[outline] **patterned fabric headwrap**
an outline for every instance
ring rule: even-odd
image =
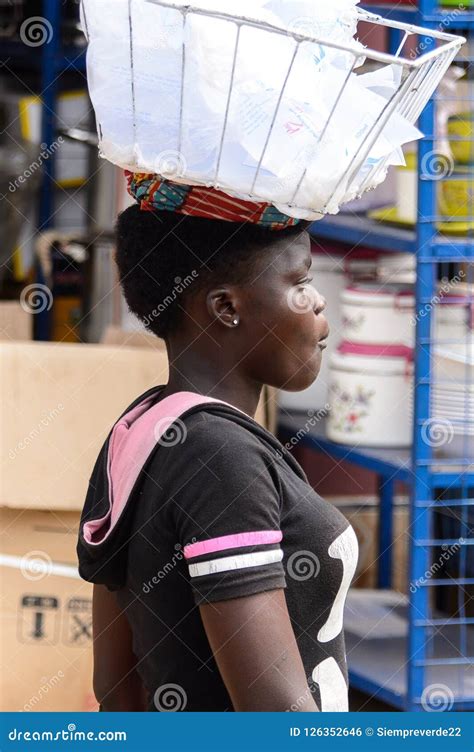
[[[266,203],[257,203],[232,197],[221,191],[211,188],[181,185],[152,174],[125,172],[128,185],[128,192],[139,204],[142,210],[154,211],[160,210],[210,219],[217,219],[240,223],[245,222],[262,225],[271,230],[281,230],[298,224],[302,220],[290,217],[278,211],[273,205]]]

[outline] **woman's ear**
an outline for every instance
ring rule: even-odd
[[[219,321],[224,325],[231,328],[235,328],[239,324],[240,318],[237,312],[238,304],[235,295],[231,289],[227,287],[211,290],[207,296],[206,301],[208,311],[212,318]]]

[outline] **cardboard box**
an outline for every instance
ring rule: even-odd
[[[145,330],[127,331],[118,326],[110,325],[106,329],[101,340],[101,344],[117,346],[123,346],[150,349],[166,354],[166,348],[163,340]]]
[[[90,476],[98,454],[112,426],[119,416],[134,399],[153,386],[166,383],[168,376],[168,364],[165,346],[155,337],[158,347],[130,347],[128,343],[118,346],[57,343],[0,344],[0,387],[2,398],[0,409],[0,442],[2,449],[0,476],[0,507],[77,510],[82,508]],[[271,429],[274,424],[275,402],[273,393],[265,391],[256,418]]]
[[[360,588],[377,588],[378,556],[378,533],[379,511],[377,499],[363,497],[348,497],[343,499],[339,497],[325,497],[330,501],[343,513],[355,530],[359,544],[359,560],[352,586]],[[403,593],[407,593],[408,587],[408,538],[409,516],[408,504],[402,503],[394,503],[393,520],[392,581],[392,588]]]
[[[168,367],[166,358],[161,353],[127,347],[112,347],[99,345],[32,343],[22,344],[0,343],[0,388],[2,396],[0,411],[0,442],[2,449],[0,476],[0,507],[78,510],[82,508],[90,476],[99,451],[113,424],[125,408],[138,396],[153,386],[166,380]]]
[[[21,306],[20,302],[14,301],[0,301],[0,341],[24,341],[32,339],[32,316],[30,312]]]
[[[77,571],[75,551],[79,517],[77,513],[49,512],[0,509],[1,546],[0,567],[2,600],[1,605],[1,648],[0,711],[85,711],[98,709],[92,689],[92,586],[80,579]]]

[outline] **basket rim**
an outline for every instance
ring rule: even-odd
[[[421,67],[430,60],[445,54],[452,49],[460,49],[467,41],[465,37],[438,30],[406,23],[395,21],[359,8],[356,9],[358,20],[403,31],[408,35],[415,35],[433,39],[443,40],[446,44],[437,48],[421,54],[415,59],[378,51],[368,47],[361,50],[348,44],[341,44],[309,34],[290,31],[285,27],[246,16],[239,16],[223,11],[200,8],[189,4],[183,5],[172,0],[144,0],[145,2],[181,12],[183,16],[193,14],[225,20],[240,25],[255,27],[290,37],[299,43],[306,41],[323,45],[346,52],[352,53],[356,59],[362,57],[388,64],[393,64],[414,69]]]

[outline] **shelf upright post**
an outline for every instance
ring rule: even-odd
[[[55,162],[55,149],[49,149],[53,143],[56,136],[56,112],[58,88],[59,68],[58,62],[61,49],[61,4],[59,0],[43,0],[42,8],[45,21],[51,26],[51,38],[41,46],[41,90],[42,112],[41,141],[50,156],[43,162],[42,180],[40,190],[39,215],[38,231],[42,232],[52,225],[54,208]],[[35,324],[35,339],[43,341],[49,340],[50,328],[50,313],[47,309],[37,313]],[[41,270],[37,265],[36,276],[38,284],[45,284]]]
[[[56,106],[58,90],[58,63],[61,47],[61,3],[57,0],[43,0],[43,15],[50,25],[52,30],[51,39],[42,46],[41,51],[42,56],[41,75],[42,125],[42,143],[46,144],[46,149],[53,143],[56,135]],[[39,230],[45,229],[51,225],[53,209],[53,185],[55,177],[55,169],[54,149],[43,165],[43,177],[41,189]]]
[[[407,668],[408,672],[406,706],[407,711],[423,710],[420,701],[424,692],[425,672],[422,663],[426,656],[426,626],[415,626],[416,621],[429,619],[429,588],[417,585],[431,566],[429,548],[420,544],[431,537],[431,508],[420,504],[421,500],[433,499],[432,477],[429,466],[434,451],[429,441],[430,398],[431,394],[431,345],[426,343],[430,339],[432,311],[429,306],[425,311],[422,301],[434,298],[436,283],[432,254],[436,230],[433,222],[419,221],[436,215],[436,181],[429,173],[429,165],[434,160],[435,104],[432,98],[420,118],[420,130],[428,136],[419,142],[418,153],[418,217],[416,233],[417,242],[416,323],[414,418],[412,460],[414,479],[411,490],[410,513],[409,595],[410,599]],[[420,10],[422,15],[433,12],[435,0],[420,0]],[[424,38],[425,47],[431,42]]]

